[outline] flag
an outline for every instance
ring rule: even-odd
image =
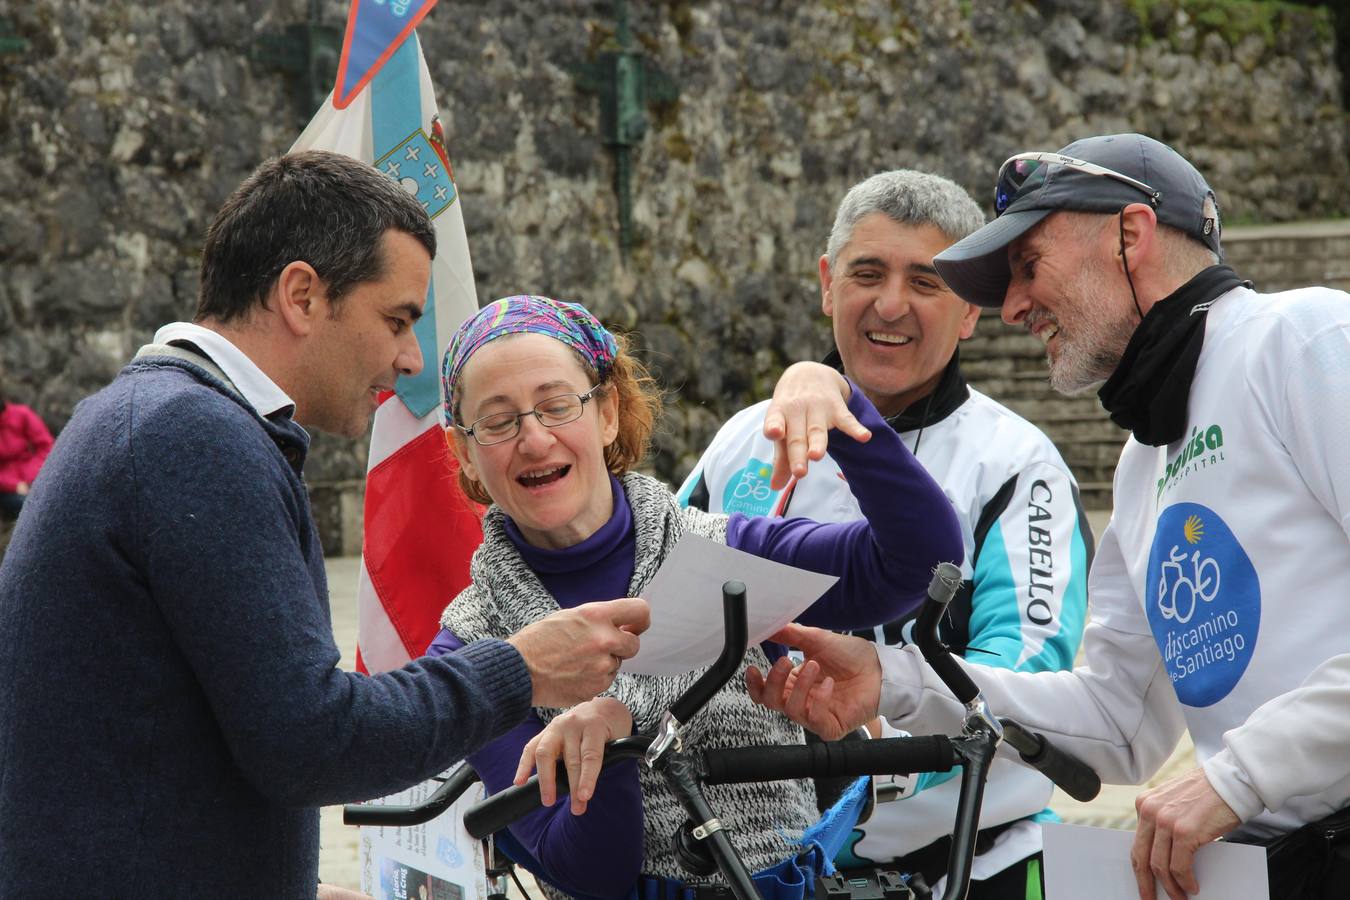
[[[457,327],[478,308],[462,213],[426,62],[414,29],[437,0],[352,0],[334,90],[291,149],[328,149],[371,163],[419,199],[431,217],[438,237],[425,313],[414,328],[425,364],[419,376],[401,377],[375,414],[367,469],[362,562],[358,590],[358,669],[373,672],[396,668],[423,654],[438,630],[441,611],[469,582],[468,561],[481,539],[481,510],[457,488],[454,464],[443,437],[438,357]]]

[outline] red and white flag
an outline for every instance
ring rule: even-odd
[[[366,482],[363,555],[358,594],[359,618],[357,665],[361,671],[384,672],[422,655],[438,630],[441,610],[469,583],[468,561],[481,540],[481,509],[466,498],[456,484],[456,470],[443,438],[439,356],[460,323],[478,309],[462,213],[426,62],[414,29],[437,0],[352,0],[334,91],[291,149],[328,149],[371,163],[420,200],[431,217],[438,237],[425,313],[415,328],[425,364],[419,376],[399,378],[395,392],[384,399],[374,417]]]

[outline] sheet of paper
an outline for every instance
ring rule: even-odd
[[[1046,900],[1138,900],[1138,891],[1129,856],[1134,837],[1133,831],[1070,825],[1061,823],[1043,824]],[[1216,842],[1201,848],[1195,856],[1195,874],[1201,889],[1192,900],[1269,900],[1265,851],[1261,847],[1231,843]],[[1157,898],[1166,900],[1166,893],[1157,885]]]
[[[652,625],[641,637],[640,652],[622,665],[625,672],[667,675],[684,673],[714,663],[723,645],[722,584],[731,579],[746,584],[750,645],[760,642],[797,617],[838,580],[835,576],[820,575],[751,555],[697,535],[684,534],[642,594],[651,606]]]

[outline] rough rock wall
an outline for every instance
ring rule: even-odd
[[[648,108],[650,125],[632,166],[634,249],[626,263],[619,252],[613,158],[601,141],[597,101],[576,87],[571,69],[612,45],[616,23],[610,2],[441,1],[421,29],[459,181],[481,301],[524,290],[583,300],[614,325],[638,330],[672,399],[654,466],[668,478],[682,475],[723,417],[766,392],[784,363],[826,350],[829,332],[818,311],[815,267],[837,201],[850,184],[883,168],[916,167],[948,174],[984,202],[997,163],[1015,150],[1054,148],[1085,134],[1139,129],[1173,144],[1211,176],[1230,222],[1350,216],[1350,147],[1327,15],[1273,3],[1233,3],[1250,15],[1213,18],[1193,0],[1103,0],[851,2],[633,2],[632,27],[642,51],[679,86],[678,99]],[[209,216],[259,159],[287,148],[302,126],[285,76],[249,60],[259,37],[305,19],[304,0],[134,3],[121,0],[0,0],[0,16],[29,48],[0,57],[0,350],[13,396],[30,401],[59,429],[79,399],[105,382],[158,324],[190,315],[194,303],[196,255]],[[315,483],[360,477],[363,444],[321,438],[308,474]],[[324,20],[341,25],[346,3],[324,0]]]

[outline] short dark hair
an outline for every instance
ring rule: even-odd
[[[383,276],[382,235],[392,228],[416,238],[434,258],[437,238],[425,209],[396,182],[369,165],[344,155],[309,149],[264,161],[229,197],[211,223],[203,247],[199,297],[195,318],[228,321],[248,315],[254,306],[261,306],[283,269],[292,262],[303,261],[312,266],[327,286],[329,300],[336,302],[354,285]]]

